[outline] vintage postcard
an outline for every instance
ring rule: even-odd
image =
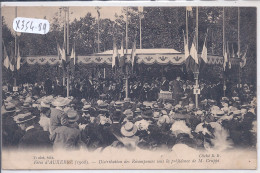
[[[4,170],[17,169],[171,169],[257,169],[257,18],[257,3],[229,3],[224,6],[220,2],[214,6],[175,3],[139,4],[124,4],[111,6],[111,3],[100,3],[96,6],[91,3],[76,4],[68,3],[14,4],[4,2],[1,6],[2,48],[1,73],[2,85],[1,117],[2,121],[2,166]]]

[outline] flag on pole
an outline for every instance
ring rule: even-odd
[[[20,53],[19,46],[18,44],[17,55],[17,70],[19,70],[21,66],[21,58]]]
[[[240,66],[241,68],[245,67],[246,63],[246,56],[248,48],[248,46],[242,58],[241,59]]]
[[[231,57],[234,58],[235,58],[234,48],[233,47],[233,43],[232,45],[232,52]]]
[[[11,54],[10,63],[9,67],[12,72],[14,72],[15,68],[15,56],[13,51],[11,48]]]
[[[229,44],[227,42],[227,52],[228,66],[230,70],[231,68],[231,61],[230,56],[231,58],[229,48]],[[233,43],[232,45],[232,50],[233,48]]]
[[[142,13],[143,11],[143,6],[139,6],[138,9],[138,11]]]
[[[198,57],[198,53],[196,47],[197,47],[196,44],[196,35],[194,35],[194,37],[190,51],[190,54],[191,56],[194,60],[196,64],[199,64]]]
[[[121,48],[119,54],[120,58],[119,59],[119,64],[122,69],[125,65],[125,61],[124,52],[123,42],[123,40],[122,38],[121,44]]]
[[[186,9],[187,13],[188,11],[188,16],[193,17],[192,11],[192,7],[191,6],[187,6]]]
[[[184,31],[183,30],[184,43],[184,47],[185,57],[185,61],[189,56],[190,54],[187,42]]]
[[[206,35],[204,42],[201,56],[202,60],[206,63],[208,62],[207,55],[207,32]]]
[[[136,65],[136,40],[134,40],[132,48],[131,57],[132,70],[133,72]]]
[[[188,11],[192,11],[192,7],[191,6],[187,6],[186,9]]]
[[[67,62],[65,48],[65,44],[63,44],[63,46],[61,54],[62,60],[66,63]]]
[[[72,48],[71,55],[70,59],[71,58],[73,60],[73,64],[76,65],[76,59],[75,46],[75,42]]]
[[[227,46],[225,44],[224,47],[225,48],[224,51],[225,49],[224,56],[223,66],[224,72],[226,70],[226,66],[228,61]]]
[[[59,60],[62,60],[62,50],[58,43],[57,44],[57,48],[58,56]]]
[[[113,48],[112,63],[112,70],[114,68],[115,69],[118,65],[118,60],[117,59],[118,55],[118,51],[115,40],[114,38],[113,43]]]
[[[97,10],[98,16],[98,20],[100,17],[100,12],[98,8]]]
[[[197,51],[196,46],[196,35],[194,35],[194,37],[191,49],[190,50],[190,54],[186,60],[186,70],[189,72],[190,71],[194,73],[194,72],[198,72],[199,70],[199,63]]]
[[[8,69],[9,69],[10,63],[10,62],[7,52],[5,45],[3,45],[4,47],[4,66]]]

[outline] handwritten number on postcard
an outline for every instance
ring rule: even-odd
[[[50,26],[49,22],[46,20],[42,19],[26,18],[18,17],[14,19],[13,24],[13,29],[17,32],[31,33],[38,34],[44,34],[48,33]]]

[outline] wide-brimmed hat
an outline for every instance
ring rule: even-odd
[[[129,98],[124,98],[124,102],[130,102],[132,100]]]
[[[33,101],[34,100],[30,97],[25,97],[27,98],[23,101],[26,103],[32,103]]]
[[[158,104],[156,103],[155,102],[152,106],[152,108],[156,110],[159,109],[160,109]]]
[[[43,102],[41,102],[40,106],[43,108],[50,108],[52,106],[49,104],[47,104]]]
[[[205,99],[200,102],[205,105],[206,103],[207,105],[208,101],[209,100]]]
[[[62,97],[59,97],[55,99],[52,103],[53,106],[58,107],[64,106],[68,105],[71,101],[70,99]]]
[[[127,137],[131,137],[135,135],[137,131],[138,130],[136,124],[135,126],[132,122],[128,122],[124,124],[121,128],[121,133],[122,135]]]
[[[100,102],[98,105],[99,108],[106,108],[108,105],[108,103],[104,102]]]
[[[153,119],[158,120],[160,117],[160,112],[154,112],[153,115]]]
[[[79,117],[76,111],[72,109],[70,109],[67,111],[68,121],[71,122],[76,122],[79,118]]]
[[[85,105],[84,105],[82,109],[83,113],[84,112],[90,111],[89,110],[91,107],[91,105],[89,104]]]
[[[140,114],[141,113],[141,109],[140,108],[136,108],[136,110],[134,111],[136,114]]]
[[[251,107],[249,104],[245,104],[240,107],[246,109],[247,109]]]
[[[172,106],[173,108],[172,104],[169,103],[165,105],[165,109],[168,110],[172,110]]]
[[[26,108],[30,108],[31,107],[31,103],[29,102],[24,102],[22,107]]]
[[[135,124],[138,130],[148,130],[148,128],[150,124],[147,120],[141,119],[143,120],[136,121]]]
[[[106,114],[108,111],[108,109],[104,108],[100,108],[99,110],[98,108],[98,112],[102,114]]]
[[[211,104],[216,104],[216,101],[211,99],[208,99],[208,103]]]
[[[123,114],[127,116],[133,116],[133,111],[132,113],[131,109],[126,109]]]
[[[17,111],[17,110],[14,104],[10,102],[7,102],[5,105],[5,112],[13,112]]]
[[[230,100],[226,97],[222,97],[222,99],[220,100],[224,101],[228,101]]]
[[[169,124],[170,122],[170,118],[166,115],[164,115],[160,117],[157,122],[157,125],[160,126],[164,124]]]
[[[81,102],[85,104],[87,102],[86,99],[83,98],[82,100],[81,98]]]
[[[203,111],[199,110],[198,111],[197,110],[195,114],[200,116],[203,115]]]
[[[100,98],[105,98],[106,96],[106,94],[102,94],[101,93]]]
[[[241,110],[236,110],[232,112],[234,113],[232,114],[236,115],[240,115],[241,114]]]
[[[43,102],[44,104],[51,105],[51,104],[54,100],[54,97],[51,95],[44,97],[40,99],[38,99],[39,103]]]
[[[112,124],[112,123],[111,119],[104,116],[100,114],[100,124],[103,125],[108,125]]]
[[[7,102],[11,102],[12,101],[12,97],[10,96],[6,98],[5,101]]]
[[[181,108],[183,107],[179,104],[177,104],[176,106],[175,104],[175,108],[174,106],[175,110],[177,110]]]
[[[161,114],[164,115],[168,115],[167,111],[165,110],[161,110]]]
[[[114,105],[114,107],[119,108],[121,108],[124,102],[120,101],[116,101]]]
[[[223,116],[225,114],[224,111],[220,110],[218,110],[217,112],[216,110],[216,115],[219,116]]]
[[[33,116],[31,112],[27,112],[29,113],[19,114],[18,115],[14,117],[14,121],[18,124],[24,123],[28,121],[32,120],[37,117],[35,116]]]
[[[239,101],[239,97],[232,97],[232,100],[237,101]]]

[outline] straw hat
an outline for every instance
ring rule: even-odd
[[[24,102],[27,103],[32,103],[33,101],[34,100],[30,97],[27,97]]]
[[[129,98],[124,98],[124,102],[130,102],[132,100]]]
[[[164,124],[169,124],[170,122],[170,118],[166,115],[164,115],[160,117],[157,122],[157,125],[160,126]]]
[[[106,97],[106,93],[105,95],[104,93],[100,95],[100,98],[105,98]]]
[[[102,103],[101,101],[98,105],[98,107],[103,108],[105,108],[109,105],[107,103],[102,101]]]
[[[220,110],[219,109],[216,113],[217,116],[223,116],[225,114],[224,111]]]
[[[160,112],[154,112],[153,115],[153,119],[158,120],[160,117]]]
[[[123,114],[125,114],[127,116],[133,116],[133,112],[129,109],[126,109]]]
[[[27,112],[29,113],[22,114],[18,114],[18,115],[14,117],[14,121],[18,124],[24,123],[28,121],[32,120],[37,117],[35,116],[34,116],[30,113],[32,112]]]
[[[10,102],[7,102],[5,105],[5,112],[13,112],[17,111],[17,110],[14,104]]]
[[[127,137],[131,137],[135,135],[137,131],[137,126],[135,125],[131,122],[128,122],[121,127],[121,133],[122,135]]]
[[[166,111],[165,110],[161,110],[161,114],[164,115],[168,115]]]
[[[53,106],[58,107],[64,106],[68,105],[71,101],[71,100],[66,98],[60,97],[59,97],[55,99],[52,103]]]
[[[108,125],[112,124],[112,123],[111,119],[106,117],[102,115],[100,117],[100,124],[103,125]]]
[[[32,105],[28,102],[24,102],[23,106],[21,107],[28,108]]]
[[[199,116],[203,115],[203,111],[199,110],[196,112],[196,115],[200,115]]]
[[[83,113],[84,112],[90,111],[89,110],[91,107],[91,105],[87,104],[88,105],[84,105],[82,109]]]
[[[7,97],[5,101],[7,102],[11,102],[12,101],[12,97],[8,96],[10,97]]]
[[[165,109],[168,110],[172,110],[172,106],[173,108],[172,104],[169,103],[165,105]]]
[[[68,121],[71,122],[76,122],[79,118],[79,117],[76,111],[72,109],[71,109],[67,111]]]
[[[136,114],[140,114],[141,113],[141,109],[140,108],[136,108],[136,110],[134,111]]]

